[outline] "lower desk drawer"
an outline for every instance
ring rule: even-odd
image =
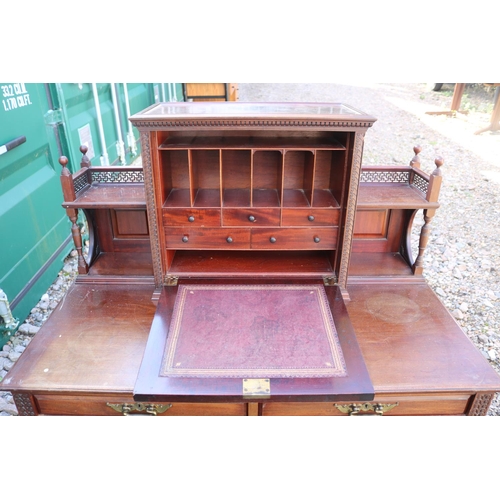
[[[133,415],[148,415],[148,409],[157,411],[157,416],[244,416],[248,414],[247,403],[163,403],[137,403],[124,397],[123,399],[112,394],[108,397],[98,396],[56,396],[40,395],[34,397],[40,414],[49,415],[61,415],[118,416],[126,414]]]
[[[373,407],[380,404],[384,410],[384,416],[393,416],[456,415],[465,415],[471,398],[471,394],[455,394],[453,395],[405,396],[376,397],[374,401],[367,403]],[[271,403],[263,403],[261,412],[263,416],[348,416],[354,404],[361,407],[358,415],[376,415],[375,411],[369,408],[362,409],[363,402],[353,403],[346,402],[332,403]],[[337,407],[344,405],[343,411]]]
[[[354,405],[363,406],[362,402],[355,403],[343,402],[336,403],[326,402],[272,402],[250,403],[241,402],[231,403],[191,403],[187,402],[135,403],[130,396],[121,398],[115,394],[94,396],[48,395],[34,395],[37,413],[44,415],[57,415],[120,416],[125,414],[134,415],[148,414],[148,410],[157,409],[157,416],[243,416],[247,415],[278,416],[348,416],[349,412],[342,411],[337,406],[344,405],[349,406]],[[376,397],[374,401],[366,404],[373,406],[378,404],[385,405],[384,416],[465,415],[469,410],[474,395],[467,394],[441,395],[409,395]],[[365,411],[362,407],[359,415],[375,414],[373,411]]]
[[[252,230],[251,249],[285,249],[308,250],[324,250],[335,249],[337,245],[337,239],[338,227],[318,227],[316,228],[256,228]]]
[[[166,244],[167,248],[174,249],[235,249],[250,249],[250,229],[240,228],[229,228],[221,229],[209,228],[208,229],[187,227],[170,227],[165,229]]]

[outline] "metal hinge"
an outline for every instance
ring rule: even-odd
[[[164,281],[165,286],[177,286],[179,278],[175,276],[166,276],[165,279],[165,283]]]
[[[44,116],[44,120],[46,125],[53,126],[55,126],[63,122],[63,118],[61,110],[57,109],[51,109],[47,111],[47,112]]]
[[[337,284],[337,280],[336,276],[329,276],[327,277],[323,277],[324,286],[333,286]]]

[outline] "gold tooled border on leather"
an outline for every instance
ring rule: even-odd
[[[306,378],[347,377],[346,365],[331,312],[323,285],[180,285],[174,308],[166,347],[160,370],[160,376],[189,377],[195,377],[207,378],[211,377],[246,378],[288,378],[295,377]],[[238,369],[232,368],[179,368],[174,366],[174,360],[178,340],[181,333],[181,323],[188,293],[195,290],[259,290],[268,288],[283,290],[310,290],[315,292],[322,318],[325,332],[330,348],[330,352],[333,363],[332,367],[323,368],[319,367],[309,368],[284,367],[276,368],[271,367]]]

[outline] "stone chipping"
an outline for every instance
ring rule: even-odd
[[[480,84],[467,84],[460,109],[468,113],[432,115],[427,111],[448,111],[451,105],[453,84],[444,84],[440,92],[433,92],[427,84],[394,83],[385,84],[247,84],[239,83],[239,101],[300,102],[343,102],[376,117],[377,121],[366,133],[363,157],[363,165],[407,165],[413,157],[413,146],[420,145],[421,169],[430,174],[435,168],[434,161],[437,156],[444,159],[440,207],[432,222],[432,231],[424,258],[424,277],[473,343],[496,371],[500,373],[500,211],[500,132],[487,131],[476,136],[475,132],[488,126],[493,105],[494,93]],[[76,252],[72,251],[55,281],[32,310],[30,315],[0,352],[0,378],[5,376],[62,298],[76,277],[77,269]],[[0,390],[0,416],[18,415],[11,393]],[[500,399],[497,393],[487,415],[500,416]],[[413,233],[414,256],[422,220],[418,213]]]

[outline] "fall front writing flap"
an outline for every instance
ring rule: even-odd
[[[373,389],[357,343],[338,287],[325,287],[321,281],[294,282],[289,283],[252,280],[244,283],[227,280],[181,280],[177,286],[165,287],[162,292],[134,392],[134,398],[139,401],[166,398],[182,400],[185,396],[199,396],[201,400],[238,400],[244,396],[242,379],[270,379],[270,398],[280,399],[292,395],[309,401],[320,396],[326,400],[370,400],[373,396]]]

